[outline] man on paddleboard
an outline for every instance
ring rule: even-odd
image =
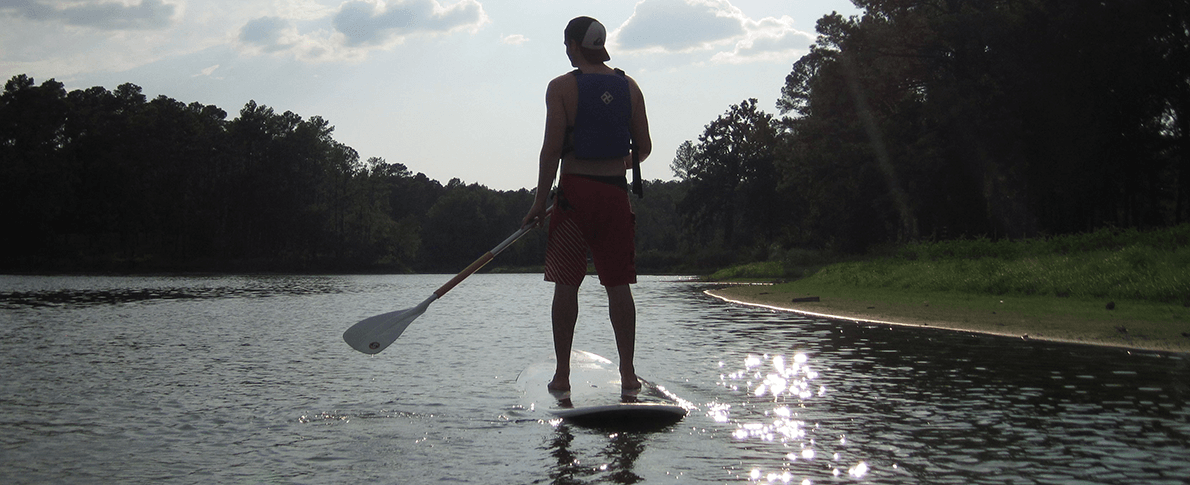
[[[608,296],[610,317],[620,359],[619,370],[624,391],[640,389],[633,364],[635,340],[635,305],[629,284],[636,283],[634,236],[636,219],[630,205],[626,170],[646,158],[652,150],[642,92],[634,80],[622,71],[605,65],[610,58],[604,46],[607,34],[603,25],[591,17],[576,17],[565,28],[566,53],[575,70],[554,79],[548,85],[545,135],[540,154],[536,198],[522,223],[541,225],[559,164],[562,168],[554,208],[550,215],[544,280],[555,283],[551,316],[557,367],[548,388],[553,391],[570,390],[570,355],[578,313],[578,289],[586,275],[588,250]]]

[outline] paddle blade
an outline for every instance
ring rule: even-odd
[[[415,307],[374,316],[363,320],[354,325],[344,332],[343,337],[346,343],[356,350],[366,354],[375,354],[382,351],[394,342],[415,319],[425,312],[429,305],[437,296],[433,295]]]

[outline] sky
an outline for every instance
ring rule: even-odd
[[[772,114],[786,75],[815,39],[815,21],[834,10],[847,17],[860,12],[846,0],[107,0],[0,0],[0,76],[4,81],[25,73],[38,84],[54,78],[71,90],[100,86],[112,90],[124,82],[139,85],[148,99],[163,95],[188,104],[194,102],[221,107],[233,120],[248,101],[308,118],[319,115],[335,127],[334,139],[355,149],[363,161],[377,156],[444,183],[454,178],[502,191],[534,187],[545,113],[544,94],[547,81],[572,69],[564,52],[563,29],[570,19],[584,14],[600,20],[609,32],[609,65],[624,69],[644,91],[654,149],[642,168],[645,179],[673,179],[670,163],[682,142],[697,139],[707,125],[734,105],[753,97]]]

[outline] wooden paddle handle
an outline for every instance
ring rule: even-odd
[[[434,294],[440,298],[462,281],[472,274],[477,271],[493,259],[495,255],[491,252],[488,252],[482,256],[434,292]]]
[[[480,269],[510,245],[535,227],[532,224],[523,226],[498,245],[475,261],[470,265],[433,293],[440,298],[466,278]],[[547,208],[545,213],[547,218],[553,207],[552,203],[551,206]]]

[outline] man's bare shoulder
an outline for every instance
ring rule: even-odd
[[[639,90],[639,86],[637,82],[632,76],[625,74],[625,77],[629,84],[631,86],[634,88]]]
[[[628,82],[631,95],[635,102],[639,101],[643,107],[643,99],[644,97],[643,92],[637,83],[636,80],[631,77],[626,75],[626,78]]]
[[[560,88],[573,86],[577,86],[577,82],[572,74],[568,72],[568,73],[560,75],[551,80],[549,84],[549,88]]]
[[[550,81],[547,90],[547,99],[568,99],[577,97],[577,82],[571,74],[563,74]]]

